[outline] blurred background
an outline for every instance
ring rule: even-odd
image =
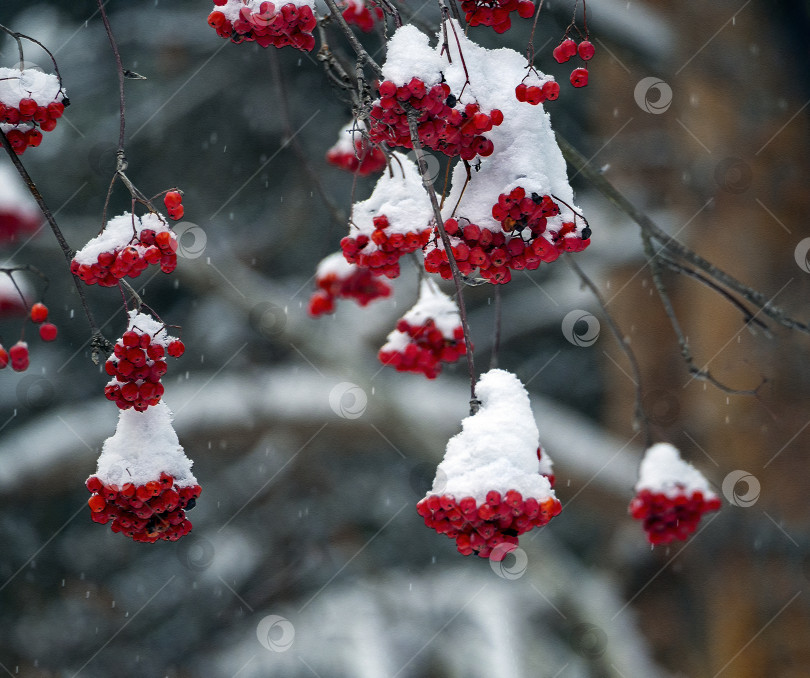
[[[665,280],[696,363],[733,389],[759,389],[756,397],[731,395],[690,377],[644,261],[638,228],[577,175],[571,180],[594,233],[590,248],[575,259],[596,283],[640,364],[644,402],[656,440],[670,441],[707,476],[725,503],[688,542],[652,549],[627,511],[645,439],[633,427],[634,377],[595,299],[561,260],[504,286],[500,366],[517,374],[529,389],[542,443],[554,460],[562,515],[521,539],[522,552],[502,565],[457,554],[453,542],[424,527],[415,509],[467,407],[466,366],[450,366],[434,381],[380,367],[375,353],[398,318],[416,299],[416,270],[405,263],[394,297],[360,308],[345,300],[335,315],[312,320],[306,311],[317,261],[337,248],[352,201],[367,198],[374,183],[330,167],[323,156],[352,114],[312,54],[223,41],[206,23],[210,4],[129,0],[105,5],[126,67],[148,79],[126,81],[128,175],[147,196],[177,186],[185,192],[180,264],[172,276],[149,272],[137,279],[138,290],[167,323],[180,326],[187,351],[163,379],[178,434],[203,488],[190,535],[175,543],[139,544],[90,521],[85,481],[117,420],[117,408],[102,396],[107,376],[89,360],[89,331],[64,259],[47,227],[0,243],[2,261],[36,265],[50,281],[26,278],[33,299],[43,298],[61,334],[51,345],[30,337],[31,367],[24,373],[0,372],[0,666],[10,676],[402,677],[807,676],[810,623],[810,544],[806,450],[810,441],[808,337],[757,314],[770,330],[751,332],[739,310],[695,280],[667,272]],[[587,89],[568,87],[570,67],[550,58],[573,12],[573,2],[546,3],[535,40],[538,66],[562,82],[561,98],[547,106],[555,129],[661,227],[804,322],[810,281],[807,213],[810,3],[592,0],[587,17],[596,52]],[[74,249],[96,235],[113,170],[119,123],[116,66],[94,1],[2,1],[0,24],[36,38],[54,51],[71,104],[55,131],[22,158]],[[467,293],[478,367],[485,371],[493,341],[493,289],[480,285]],[[118,291],[92,287],[87,296],[106,337],[116,339],[126,324]],[[560,329],[572,309],[595,315],[602,331],[591,346],[576,346]],[[483,44],[525,50],[531,22],[519,19],[504,37],[478,27],[469,35]],[[438,8],[408,0],[401,7],[429,28],[437,26]],[[18,339],[23,320],[8,314],[0,320],[0,339],[6,347]],[[129,209],[129,196],[119,183],[111,196],[110,216]],[[2,157],[2,190],[24,192]],[[18,63],[15,43],[2,37],[2,66]],[[50,71],[48,56],[26,44],[26,60]],[[365,44],[382,61],[382,36],[371,33]],[[348,57],[345,38],[333,33],[330,48]]]

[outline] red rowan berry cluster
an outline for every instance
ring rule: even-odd
[[[515,87],[515,96],[518,101],[530,103],[532,105],[537,105],[542,103],[547,100],[553,101],[558,98],[560,90],[559,84],[550,76],[545,76],[542,80],[534,73],[529,75],[519,84]]]
[[[655,492],[645,489],[640,491],[631,502],[629,508],[630,515],[635,519],[643,521],[643,528],[650,544],[667,544],[675,540],[684,540],[695,531],[703,514],[721,509],[721,501],[715,496],[707,499],[701,491],[690,492],[683,487],[676,487],[667,493]]]
[[[374,27],[375,19],[380,22],[384,16],[382,9],[376,5],[369,7],[365,0],[346,0],[346,6],[342,13],[343,18],[350,24],[357,25],[363,32],[371,32]]]
[[[516,11],[521,18],[532,18],[535,8],[534,2],[527,0],[462,0],[461,6],[465,14],[465,19],[470,26],[492,26],[496,33],[503,33],[511,27],[510,13]]]
[[[42,133],[54,130],[58,120],[63,114],[65,107],[69,102],[57,76],[32,69],[0,68],[0,125],[14,151],[19,155],[25,152],[26,148],[39,146],[43,138]]]
[[[577,54],[581,60],[587,62],[593,58],[595,51],[594,45],[590,41],[586,39],[577,44],[576,41],[570,38],[565,38],[552,52],[554,59],[559,63],[564,63],[568,61]],[[587,68],[579,67],[573,70],[570,76],[570,81],[573,86],[579,88],[588,85],[588,72]]]
[[[426,279],[420,284],[420,294],[417,303],[397,322],[396,329],[388,335],[386,343],[379,351],[378,356],[383,364],[394,367],[397,371],[422,373],[430,379],[435,378],[441,370],[441,363],[451,363],[457,361],[467,350],[457,305],[454,301],[440,291],[434,282]]]
[[[105,396],[123,410],[131,408],[141,412],[158,403],[165,390],[160,380],[167,370],[166,356],[179,357],[184,353],[185,347],[181,341],[168,335],[164,326],[147,314],[131,311],[128,329],[115,344],[113,353],[105,363],[105,370],[112,378],[105,388]]]
[[[27,342],[20,340],[7,350],[0,344],[0,369],[7,367],[9,363],[14,371],[24,371],[30,366],[30,356]],[[32,305],[28,313],[30,321],[39,326],[39,335],[42,340],[48,342],[55,340],[58,332],[56,325],[50,322],[46,322],[48,315],[48,309],[43,303],[37,302]],[[21,299],[22,304],[26,304],[25,300]]]
[[[457,501],[453,496],[431,494],[417,504],[417,511],[424,519],[426,526],[456,541],[458,551],[463,555],[475,554],[481,557],[502,560],[510,549],[498,546],[502,544],[518,545],[518,536],[536,527],[542,527],[561,512],[561,505],[558,499],[551,497],[540,502],[532,496],[524,499],[520,492],[509,490],[504,495],[494,490],[487,493],[485,502],[479,504],[470,495]]]
[[[405,105],[419,110],[418,135],[422,145],[445,154],[450,157],[460,156],[464,160],[471,160],[477,155],[484,157],[491,155],[494,149],[492,142],[483,135],[503,122],[503,113],[496,108],[487,113],[483,112],[477,103],[460,104],[446,83],[435,84],[430,87],[419,78],[413,77],[405,85],[397,86],[392,80],[385,80],[379,85],[380,99],[374,103],[370,115],[370,138],[376,143],[386,142],[391,146],[412,147]]]
[[[319,263],[316,273],[316,284],[318,288],[311,298],[309,304],[309,313],[313,316],[317,316],[335,311],[335,301],[340,298],[354,299],[360,306],[364,306],[374,299],[390,296],[392,291],[390,286],[373,275],[370,270],[348,263],[341,252],[337,252],[330,255]]]
[[[107,287],[115,286],[124,277],[136,278],[151,264],[159,264],[163,273],[171,273],[177,266],[177,238],[165,220],[158,214],[148,213],[139,218],[131,213],[126,213],[109,221],[102,233],[87,243],[74,257],[71,263],[71,271],[89,285],[96,284]]]
[[[164,203],[170,218],[175,221],[181,219],[184,214],[184,208],[182,204],[182,194],[178,191],[168,191],[164,198]]]
[[[399,259],[404,255],[424,247],[430,239],[431,228],[403,233],[391,231],[388,217],[383,214],[373,218],[374,230],[370,237],[364,233],[354,236],[345,236],[340,243],[345,259],[349,262],[370,270],[374,275],[394,278],[398,277],[400,272]]]
[[[176,541],[191,531],[192,525],[184,513],[193,508],[202,490],[198,484],[178,486],[171,475],[162,471],[158,479],[139,485],[128,482],[120,486],[103,483],[97,476],[91,476],[86,482],[87,489],[93,494],[87,502],[91,510],[91,518],[95,523],[106,524],[112,520],[111,528],[112,532],[120,532],[138,542],[155,543],[158,539]]]
[[[337,142],[327,151],[326,158],[329,163],[347,171],[364,176],[380,172],[386,165],[386,158],[384,153],[377,147],[364,140],[359,132],[352,132],[353,123],[342,130]]]
[[[675,540],[684,540],[695,531],[703,514],[721,509],[721,501],[712,490],[704,476],[691,465],[682,460],[677,449],[666,443],[659,443],[647,449],[640,468],[639,479],[635,487],[636,494],[629,506],[630,515],[635,519],[643,521],[643,528],[651,544],[667,544]]]
[[[500,229],[493,230],[450,218],[444,223],[459,270],[464,275],[469,275],[477,268],[483,278],[493,283],[505,284],[511,280],[511,270],[536,270],[542,262],[553,262],[563,251],[576,252],[584,250],[590,243],[590,230],[587,226],[578,231],[575,222],[565,222],[559,217],[560,209],[551,197],[534,193],[528,198],[523,188],[517,187],[507,194],[501,194],[492,209],[492,216],[500,222]],[[425,257],[425,269],[429,272],[438,272],[445,280],[452,277],[447,255],[437,237]]]
[[[312,32],[318,22],[313,14],[314,2],[310,0],[298,0],[286,3],[278,7],[272,2],[256,0],[214,0],[215,10],[209,15],[208,22],[217,32],[220,37],[227,38],[233,42],[254,41],[262,47],[273,45],[279,48],[289,45],[303,51],[310,51],[314,48],[315,42]]]

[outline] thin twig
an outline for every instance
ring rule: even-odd
[[[738,294],[761,310],[766,315],[786,327],[810,334],[810,325],[794,319],[779,307],[775,305],[763,294],[746,285],[702,257],[662,230],[644,213],[638,209],[599,172],[589,167],[588,160],[558,133],[557,140],[565,159],[612,203],[640,226],[642,230],[661,244],[669,253],[682,259],[703,271],[711,278]]]
[[[424,159],[423,149],[418,135],[416,111],[410,110],[407,115],[412,145],[415,153],[422,180],[423,186],[428,194],[432,206],[437,229],[439,233],[446,252],[456,290],[457,301],[466,345],[466,356],[470,379],[470,411],[471,415],[476,413],[480,405],[475,392],[475,374],[473,348],[470,336],[469,326],[463,294],[463,289],[461,277],[452,249],[449,237],[445,229],[436,194],[430,179],[427,164]]]
[[[126,109],[125,104],[124,81],[124,71],[118,47],[113,35],[111,27],[102,0],[97,0],[97,3],[102,21],[114,54],[119,82],[119,105],[120,109],[119,124],[119,130],[118,153],[123,155],[124,150],[125,128],[125,117]]]
[[[617,323],[607,309],[607,305],[597,286],[570,255],[566,255],[565,260],[568,265],[590,290],[599,304],[610,329],[619,346],[627,358],[634,376],[635,388],[635,422],[637,427],[641,427],[645,436],[647,449],[653,444],[653,440],[650,427],[650,423],[643,408],[643,394],[641,372],[635,354],[627,342]]]

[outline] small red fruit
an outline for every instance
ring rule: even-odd
[[[173,209],[177,207],[181,204],[182,200],[182,194],[176,191],[170,191],[165,195],[164,199],[164,203],[169,210]]]
[[[566,62],[577,53],[577,46],[575,41],[569,38],[564,40],[553,50],[552,54],[554,58],[558,63],[562,63]]]
[[[586,40],[579,44],[577,49],[579,56],[582,60],[587,61],[591,59],[594,55],[595,51],[594,45],[590,41]]]
[[[31,320],[35,323],[40,323],[46,320],[48,315],[48,308],[43,304],[39,302],[33,304],[30,311],[30,316]]]
[[[576,68],[571,74],[570,79],[571,83],[574,87],[579,88],[587,86],[588,82],[588,73],[587,69],[583,68]]]
[[[9,354],[11,359],[12,369],[15,371],[23,371],[29,367],[29,353],[27,343],[19,341],[9,349]]]
[[[8,365],[9,359],[9,355],[5,348],[0,345],[0,369],[4,368]]]
[[[43,323],[39,329],[39,333],[42,340],[48,342],[55,340],[58,331],[56,326],[52,323]]]
[[[185,350],[185,347],[182,341],[178,340],[174,340],[168,344],[167,349],[167,353],[171,356],[176,358],[182,356]]]

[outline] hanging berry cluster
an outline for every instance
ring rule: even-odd
[[[52,131],[63,114],[65,107],[69,103],[58,77],[32,68],[20,70],[12,68],[0,67],[0,125],[14,151],[19,155],[23,154],[27,148],[39,146],[43,138],[42,132]]]
[[[191,471],[192,463],[185,455],[172,426],[170,412],[163,402],[143,412],[129,410],[121,412],[115,434],[106,440],[103,446],[96,473],[88,478],[86,486],[92,495],[88,501],[93,521],[102,524],[110,523],[112,532],[120,532],[136,541],[151,543],[161,540],[175,541],[189,532],[193,527],[184,513],[195,505],[201,489]]]
[[[390,296],[391,287],[374,276],[370,270],[348,263],[341,252],[336,252],[323,259],[319,264],[316,271],[316,280],[317,290],[310,299],[309,312],[313,317],[335,311],[335,301],[340,298],[353,299],[362,307],[375,299]]]
[[[453,363],[466,353],[466,346],[458,308],[455,302],[441,292],[432,280],[424,279],[420,286],[420,294],[417,303],[397,322],[396,329],[389,334],[385,345],[380,349],[378,357],[383,364],[394,367],[397,371],[422,373],[431,380],[441,372],[442,363]]]
[[[121,409],[133,408],[138,411],[143,411],[159,402],[165,390],[160,380],[167,371],[166,355],[178,358],[184,353],[185,347],[181,341],[167,334],[166,327],[147,314],[131,310],[128,328],[115,344],[113,353],[105,363],[105,370],[112,378],[105,388],[105,396]]]
[[[461,7],[465,14],[465,20],[471,26],[491,26],[496,33],[505,33],[511,26],[511,13],[516,11],[521,18],[530,18],[534,15],[535,5],[531,0],[462,0]]]
[[[27,313],[23,325],[22,338],[7,349],[0,342],[0,369],[6,368],[10,364],[13,370],[19,372],[27,370],[30,365],[30,356],[28,344],[24,339],[25,327],[28,321],[38,326],[38,331],[41,341],[50,342],[56,339],[58,332],[57,326],[51,322],[45,322],[48,318],[48,308],[42,302],[37,302],[28,307],[28,303],[19,284],[15,281],[10,284],[11,290],[16,298],[16,304],[8,308],[16,313],[20,308]],[[2,271],[4,280],[11,280],[14,270]],[[1,289],[6,285],[0,285]]]
[[[511,373],[495,369],[483,374],[475,387],[481,409],[462,421],[462,431],[449,440],[443,461],[439,465],[433,487],[417,505],[417,511],[427,526],[456,541],[457,550],[463,555],[476,555],[501,561],[508,552],[518,545],[518,536],[536,527],[542,527],[562,511],[545,471],[550,471],[550,466],[542,464],[538,457],[538,432],[534,422],[528,395],[520,381]]]
[[[362,32],[371,32],[374,28],[375,22],[383,21],[384,15],[382,9],[376,4],[370,7],[366,0],[346,0],[345,7],[342,12],[343,18],[350,24],[355,24]]]
[[[310,51],[314,48],[315,42],[312,32],[318,22],[313,14],[314,0],[293,0],[277,7],[273,2],[256,0],[214,0],[215,8],[208,17],[208,24],[214,28],[219,36],[237,43],[254,41],[262,47],[274,46],[280,48],[289,45],[303,51]]]
[[[635,487],[636,494],[629,506],[630,515],[635,519],[643,521],[643,528],[650,544],[667,544],[675,540],[684,540],[695,531],[703,514],[721,509],[721,501],[711,489],[707,480],[698,470],[683,460],[675,447],[666,443],[658,443],[647,450],[640,466],[639,479]]]
[[[88,285],[98,284],[107,287],[117,286],[120,279],[127,277],[136,278],[150,265],[159,264],[163,273],[171,273],[177,266],[177,238],[164,218],[156,213],[147,213],[140,217],[129,212],[108,221],[104,230],[75,254],[71,263],[71,272],[78,276]]]
[[[386,165],[386,156],[379,148],[364,138],[360,131],[354,128],[354,123],[350,122],[348,126],[342,129],[337,141],[326,153],[326,159],[332,165],[361,176],[366,176],[380,172]]]

